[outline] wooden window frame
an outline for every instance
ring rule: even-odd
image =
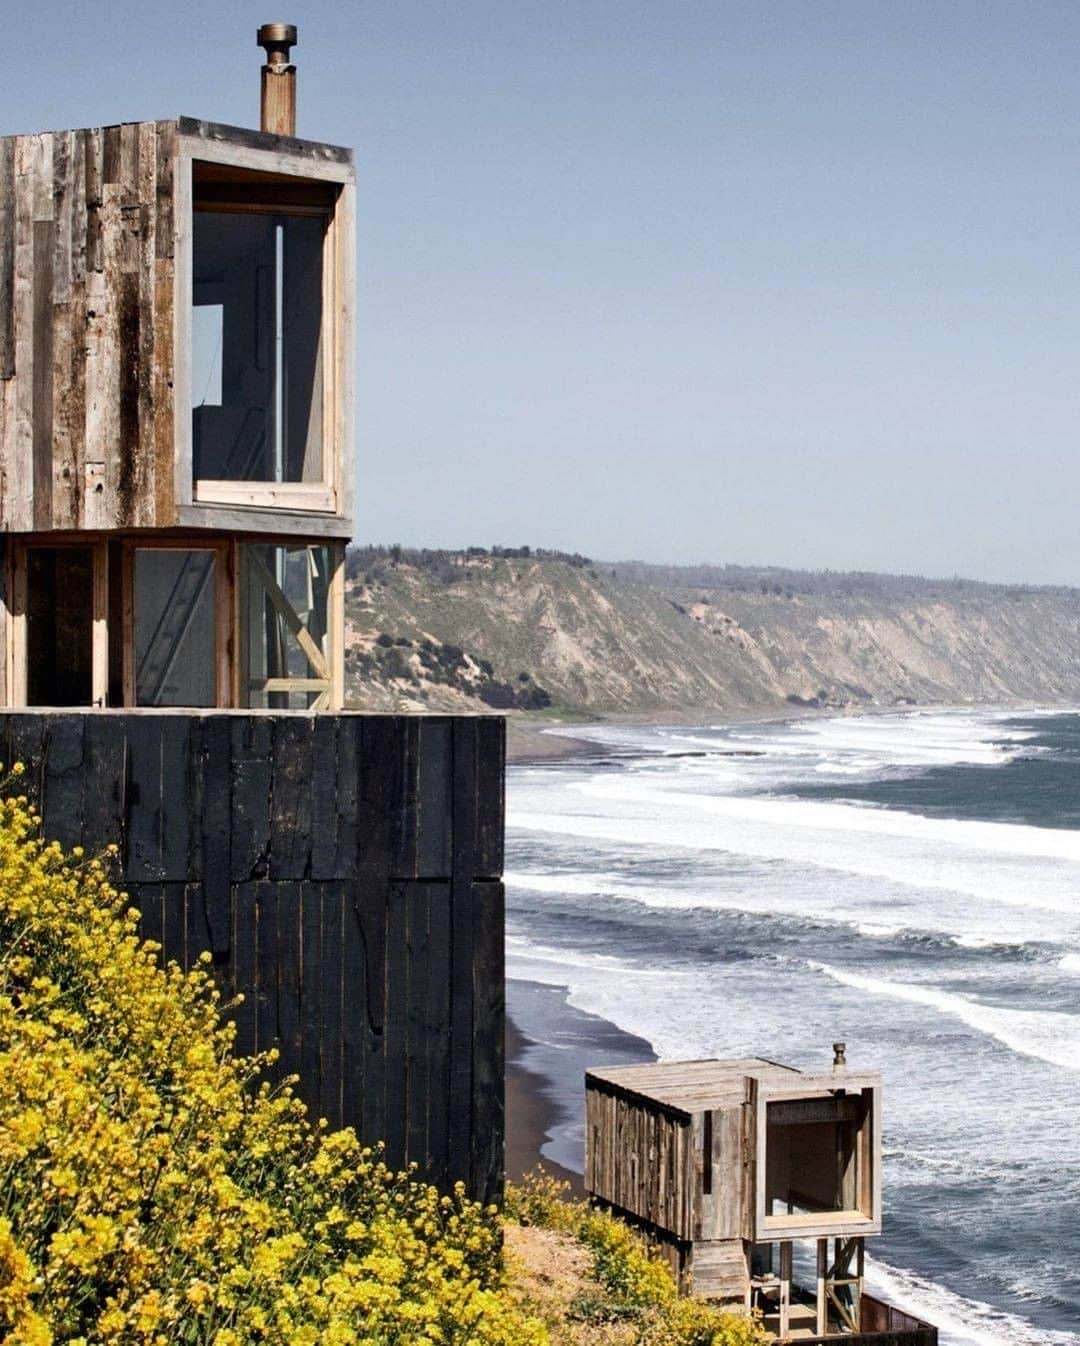
[[[9,549],[7,567],[7,634],[5,654],[7,693],[7,705],[12,708],[27,708],[29,679],[27,626],[28,582],[28,553],[34,549],[78,549],[91,551],[93,567],[91,625],[91,707],[104,708],[108,703],[108,562],[107,540],[102,537],[62,537],[43,536],[33,539],[15,539]]]
[[[339,711],[344,703],[344,615],[345,545],[340,543],[326,543],[277,537],[237,540],[236,572],[237,705],[249,705],[252,692],[281,693],[318,693],[307,711]],[[263,589],[299,644],[315,676],[265,679],[254,682],[249,676],[247,664],[247,638],[240,628],[242,617],[240,610],[241,560],[239,553],[240,546],[255,547],[270,545],[300,550],[316,546],[327,546],[329,567],[326,624],[327,651],[320,651],[269,573],[260,580]],[[259,570],[266,570],[256,552],[252,556]]]
[[[201,551],[213,553],[215,561],[214,580],[215,642],[215,708],[225,709],[239,704],[235,652],[237,623],[235,571],[235,543],[228,539],[185,536],[180,538],[125,537],[122,548],[122,634],[123,704],[125,708],[154,709],[139,705],[137,700],[135,654],[135,553],[139,551]]]
[[[770,1088],[756,1080],[751,1080],[750,1107],[754,1122],[755,1188],[753,1214],[753,1242],[764,1243],[782,1241],[793,1238],[848,1237],[881,1233],[881,1088],[879,1076],[852,1073],[841,1076],[803,1076],[797,1089]],[[766,1211],[768,1103],[772,1102],[828,1099],[838,1094],[862,1095],[864,1118],[856,1137],[856,1208],[846,1210],[772,1216]]]
[[[352,416],[352,306],[355,188],[352,166],[338,163],[304,163],[300,172],[296,161],[275,151],[246,148],[182,136],[178,144],[176,190],[176,266],[174,412],[178,521],[188,525],[257,527],[258,516],[290,514],[332,520],[348,518],[350,504],[350,464],[345,461]],[[323,480],[319,482],[247,482],[194,479],[191,416],[191,364],[193,279],[194,163],[198,162],[279,175],[295,182],[333,184],[338,192],[334,205],[318,210],[328,218],[323,247],[322,301],[323,385]],[[310,213],[286,200],[279,207],[255,202],[216,203],[210,208],[295,214]],[[268,198],[274,184],[266,184]]]

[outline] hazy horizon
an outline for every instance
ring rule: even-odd
[[[299,134],[356,146],[360,187],[356,535],[438,548],[471,536],[679,564],[705,555],[800,568],[957,575],[1000,582],[1065,584],[1080,580],[1077,429],[1080,422],[1080,121],[1076,95],[1080,10],[1063,3],[916,3],[647,4],[640,0],[438,6],[410,0],[348,8],[304,0],[279,16],[298,23]],[[9,37],[2,133],[186,114],[248,126],[257,120],[257,23],[278,16],[246,1],[226,9],[198,0],[176,14],[120,0],[105,11],[54,3],[25,11]]]

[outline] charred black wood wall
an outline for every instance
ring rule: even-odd
[[[246,997],[236,1012],[239,1051],[280,1048],[279,1072],[300,1075],[299,1090],[315,1114],[386,1144],[392,1164],[413,1160],[440,1186],[461,1179],[485,1201],[499,1193],[503,1164],[503,823],[504,721],[494,718],[169,712],[0,712],[0,761],[25,763],[47,837],[96,853],[112,842],[120,846],[118,879],[142,913],[144,934],[186,967],[209,949],[224,993]]]

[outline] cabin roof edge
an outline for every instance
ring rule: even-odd
[[[306,159],[315,159],[350,166],[354,165],[354,153],[351,148],[302,138],[285,136],[182,115],[175,119],[178,133],[182,136],[243,148],[269,150]]]

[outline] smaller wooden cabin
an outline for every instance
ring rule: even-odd
[[[866,1340],[924,1346],[936,1340],[936,1330],[866,1296],[863,1289],[864,1238],[881,1232],[881,1079],[878,1073],[848,1071],[841,1043],[831,1071],[811,1074],[761,1058],[672,1062],[591,1070],[586,1075],[585,1187],[592,1198],[640,1225],[665,1249],[686,1290],[746,1310],[757,1307],[778,1338]],[[816,1274],[812,1291],[801,1291],[793,1279],[795,1246],[802,1243]],[[891,1329],[884,1337],[876,1329],[887,1322]]]

